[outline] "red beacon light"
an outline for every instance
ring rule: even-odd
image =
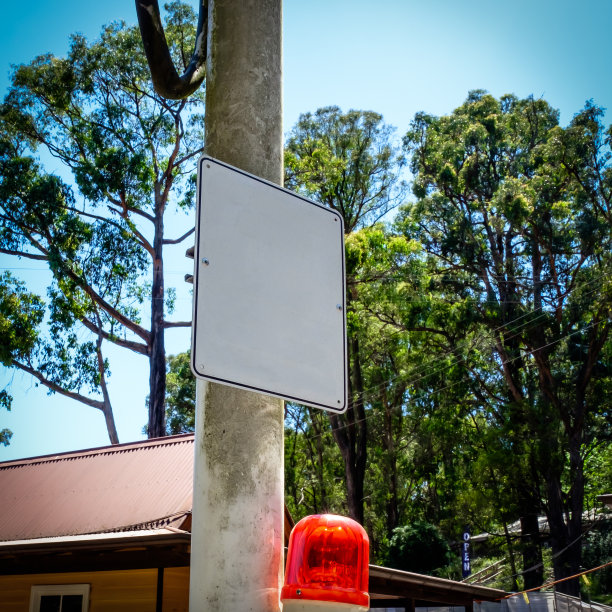
[[[285,580],[281,595],[284,612],[336,612],[364,612],[369,610],[369,600],[368,587],[369,539],[363,527],[350,518],[329,514],[306,516],[296,524],[290,535]]]

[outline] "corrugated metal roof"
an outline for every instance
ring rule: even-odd
[[[191,512],[193,477],[193,434],[175,436],[89,450],[0,463],[0,541],[17,540],[105,532],[180,526]]]

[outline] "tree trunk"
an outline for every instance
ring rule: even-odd
[[[395,405],[389,405],[385,398],[383,399],[385,412],[384,416],[385,424],[385,429],[383,439],[383,445],[386,457],[386,465],[389,491],[388,494],[386,508],[386,528],[388,537],[391,537],[392,532],[399,524],[399,507],[397,477],[397,453],[394,432],[394,417]]]
[[[349,468],[345,470],[346,479],[348,508],[350,517],[363,525],[364,521],[363,495],[364,489],[364,479],[362,474],[360,474],[356,464],[356,455],[350,448],[348,453],[349,461],[344,464]]]
[[[363,509],[363,486],[364,474],[360,474],[356,450],[357,443],[355,437],[355,424],[354,409],[350,407],[342,418],[338,415],[329,414],[333,434],[343,459],[345,476],[345,482],[347,497],[347,503],[349,516],[363,525],[364,514]]]
[[[553,563],[555,579],[560,580],[579,573],[581,564],[581,551],[582,517],[584,498],[584,484],[583,461],[580,451],[581,445],[580,432],[575,432],[569,439],[570,477],[572,484],[572,489],[566,498],[565,505],[560,474],[552,470],[547,481],[549,497],[548,517],[551,535],[551,547],[553,555]],[[559,592],[578,597],[580,593],[579,580],[577,578],[559,583],[556,588]]]
[[[516,566],[514,555],[514,548],[512,544],[512,540],[509,532],[507,523],[504,519],[503,523],[504,535],[508,552],[508,557],[511,569],[512,574],[511,578],[512,582],[512,586],[511,589],[515,591],[519,591],[518,578],[518,572]]]
[[[547,516],[550,529],[554,574],[555,580],[562,580],[579,572],[580,564],[580,540],[575,532],[575,523],[571,520],[567,525],[564,519],[561,484],[559,479],[551,476],[547,482],[549,502]],[[563,581],[556,585],[557,590],[568,595],[579,596],[580,591],[578,579]],[[581,527],[581,516],[578,522]]]
[[[351,350],[353,357],[353,363],[352,367],[353,375],[353,390],[354,412],[356,419],[355,425],[357,430],[355,444],[356,448],[355,453],[355,484],[353,492],[354,498],[353,503],[356,508],[356,520],[363,525],[364,517],[364,512],[363,508],[364,498],[364,485],[367,455],[367,424],[364,403],[364,387],[360,360],[361,358],[358,339],[355,337],[350,342]]]
[[[544,573],[541,546],[539,535],[538,513],[533,511],[520,516],[523,568],[524,588],[529,589],[536,588],[542,585]]]
[[[154,438],[166,436],[165,402],[166,384],[166,362],[164,328],[164,286],[163,263],[163,206],[160,193],[155,193],[157,213],[155,223],[153,273],[152,290],[150,352],[149,407],[148,438]]]
[[[113,414],[111,409],[104,408],[103,412],[108,433],[111,444],[119,444],[119,439],[115,423]]]
[[[316,453],[316,462],[315,467],[320,489],[320,507],[322,511],[329,511],[329,504],[326,486],[325,487],[324,460],[324,447],[322,423],[317,421],[321,415],[316,413],[321,412],[311,408],[308,408],[309,415],[314,433],[314,438]]]
[[[350,367],[348,381],[349,405],[345,415],[329,414],[333,435],[343,458],[345,473],[347,497],[347,504],[350,517],[363,525],[364,519],[363,501],[364,497],[364,483],[367,453],[367,427],[364,404],[364,387],[360,359],[359,342],[357,337],[353,334],[348,341],[348,356]],[[347,313],[351,310],[352,295],[347,291]]]

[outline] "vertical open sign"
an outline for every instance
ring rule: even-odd
[[[462,574],[463,578],[467,577],[471,574],[470,551],[470,532],[468,528],[466,528],[463,533],[462,552]]]

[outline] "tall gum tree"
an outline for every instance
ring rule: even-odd
[[[352,110],[344,113],[337,107],[331,106],[301,115],[290,134],[285,147],[285,185],[339,212],[343,216],[346,234],[375,223],[400,203],[403,196],[403,185],[400,179],[401,157],[393,139],[393,128],[383,123],[381,115],[373,112]],[[358,310],[355,262],[348,256],[346,265],[349,373],[348,384],[348,408],[345,415],[329,415],[333,435],[344,461],[348,511],[351,516],[360,523],[364,523],[364,480],[367,463],[367,448],[368,438],[366,412],[366,397],[363,372],[363,354],[357,329]]]
[[[590,103],[563,129],[558,124],[558,115],[545,101],[504,96],[499,100],[477,90],[449,116],[417,115],[404,141],[412,157],[416,202],[404,210],[400,220],[406,236],[419,241],[438,267],[462,280],[473,305],[473,320],[488,330],[491,364],[499,375],[481,379],[478,386],[487,397],[481,404],[488,421],[498,427],[499,440],[511,450],[508,465],[517,471],[511,482],[515,487],[525,542],[536,545],[538,512],[545,511],[550,526],[555,577],[561,580],[578,572],[580,565],[585,459],[609,427],[610,405],[604,394],[610,383],[610,363],[604,358],[610,341],[610,317],[612,305],[611,265],[609,132],[601,123],[602,111]],[[562,582],[558,589],[577,595],[577,580]]]
[[[168,216],[192,205],[194,163],[203,146],[203,90],[185,100],[171,101],[161,97],[153,91],[138,29],[116,22],[103,29],[100,39],[90,44],[80,36],[73,36],[67,58],[45,55],[15,69],[11,86],[0,111],[0,252],[9,256],[47,262],[51,275],[47,303],[48,335],[41,330],[34,343],[4,358],[3,364],[28,372],[49,389],[105,412],[111,442],[118,443],[107,380],[110,366],[103,352],[107,342],[145,357],[149,361],[148,436],[155,437],[165,435],[165,409],[166,369],[165,336],[167,328],[190,325],[190,321],[172,322],[166,317],[172,309],[174,289],[165,287],[164,258],[167,246],[187,240],[193,228],[169,237],[166,228]],[[195,35],[195,16],[190,7],[177,1],[168,4],[166,35],[176,65],[188,66]],[[45,171],[44,165],[34,158],[37,150],[45,151],[58,160],[72,177],[71,186]],[[147,307],[151,313],[148,325],[142,319]]]

